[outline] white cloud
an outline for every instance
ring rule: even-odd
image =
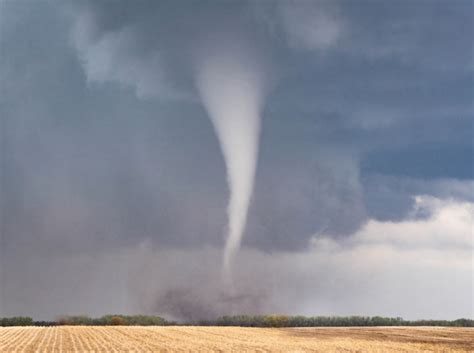
[[[472,235],[474,220],[474,204],[467,202],[459,202],[452,200],[444,200],[429,196],[417,196],[411,215],[414,219],[408,219],[401,222],[382,222],[374,220],[370,220],[365,227],[356,233],[351,240],[354,244],[362,244],[383,245],[396,248],[417,249],[434,249],[443,250],[447,248],[456,248],[462,250],[472,251],[473,242]],[[418,214],[429,214],[429,219],[415,219]]]

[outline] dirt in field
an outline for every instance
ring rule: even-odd
[[[285,328],[279,329],[259,328],[221,327],[106,327],[63,326],[59,327],[24,327],[0,328],[0,352],[174,352],[474,352],[474,328],[409,328],[405,327],[367,328]]]

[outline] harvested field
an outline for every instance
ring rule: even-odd
[[[470,328],[408,327],[345,328],[258,328],[224,327],[186,327],[182,326],[152,327],[60,326],[56,327],[18,327],[0,328],[0,352],[164,352],[215,351],[224,352],[231,351],[238,352],[247,351],[270,352],[470,352],[474,351],[474,329]]]

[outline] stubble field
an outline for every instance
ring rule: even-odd
[[[474,328],[455,328],[421,327],[414,328],[398,327],[356,328],[266,328],[216,327],[187,327],[181,326],[151,327],[63,326],[56,327],[18,327],[0,328],[0,352],[187,352],[226,351],[241,352],[397,352],[474,352]]]

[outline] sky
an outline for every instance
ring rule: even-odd
[[[178,319],[210,318],[226,314],[378,315],[418,319],[473,318],[474,135],[473,116],[474,51],[472,41],[474,4],[469,0],[333,1],[302,0],[248,1],[110,1],[0,0],[0,316],[26,315],[48,320],[64,314],[147,313]],[[226,248],[232,265],[232,292],[222,282],[223,252]],[[235,230],[233,246],[228,244],[229,228]]]

